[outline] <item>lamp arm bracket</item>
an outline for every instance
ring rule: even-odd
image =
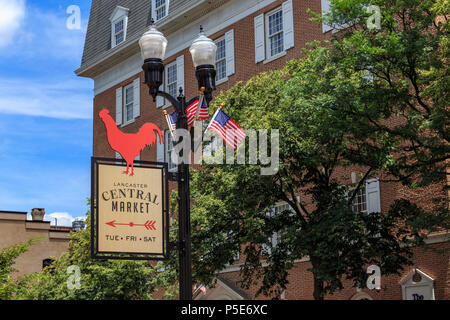
[[[159,96],[161,96],[165,98],[176,108],[177,112],[179,112],[179,110],[181,107],[181,106],[178,100],[173,97],[169,94],[163,91],[158,91],[157,94]]]

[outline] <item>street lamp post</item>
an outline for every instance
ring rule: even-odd
[[[145,82],[149,88],[149,93],[155,102],[157,96],[165,97],[175,108],[178,116],[176,126],[177,129],[188,129],[188,123],[185,110],[187,106],[194,102],[197,98],[193,98],[187,103],[181,87],[180,94],[176,98],[165,92],[158,89],[163,83],[164,66],[163,61],[168,41],[161,32],[157,30],[152,20],[149,30],[141,37],[139,42],[144,63],[142,67],[145,75]],[[178,166],[179,219],[179,241],[178,245],[180,266],[179,271],[180,300],[192,300],[191,242],[190,211],[189,170],[189,164],[183,161]],[[199,36],[193,43],[190,49],[196,71],[199,88],[204,88],[204,95],[208,105],[212,98],[212,91],[215,90],[215,80],[216,72],[214,67],[217,47],[213,41],[205,36],[201,27]],[[180,153],[180,160],[185,158]],[[183,142],[177,141],[176,144]]]

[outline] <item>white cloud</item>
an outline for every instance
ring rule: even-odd
[[[45,221],[51,221],[51,225],[53,226],[66,227],[71,227],[74,220],[78,218],[82,218],[85,219],[85,217],[79,217],[75,218],[70,214],[66,212],[53,212],[55,213],[47,214],[43,217]]]
[[[65,119],[88,119],[92,118],[92,92],[90,80],[76,79],[51,79],[47,78],[34,80],[26,79],[11,79],[0,78],[0,113],[17,114]]]
[[[25,16],[25,0],[0,0],[0,48],[9,45],[20,28]]]
[[[47,11],[29,4],[26,9],[27,19],[20,19],[21,23],[15,29],[15,37],[14,46],[9,46],[7,50],[2,50],[1,55],[7,57],[20,57],[24,59],[37,59],[41,61],[47,60],[55,62],[55,60],[69,62],[79,65],[83,51],[85,36],[87,28],[87,20],[82,20],[82,28],[78,30],[74,30],[68,29],[66,23],[69,17],[63,9]],[[0,0],[0,4],[4,1],[11,1],[9,0]]]

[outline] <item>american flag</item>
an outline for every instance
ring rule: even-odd
[[[168,119],[171,127],[171,131],[175,131],[176,129],[176,124],[178,116],[176,112],[175,112],[171,114],[170,114]]]
[[[186,115],[188,119],[188,126],[194,125],[193,124],[196,119],[197,113],[198,112],[198,120],[205,120],[209,118],[208,108],[206,100],[203,96],[198,99],[195,100],[191,105],[187,107],[186,111]],[[198,111],[199,101],[202,100],[200,110]]]
[[[219,109],[211,121],[209,128],[216,132],[216,133],[220,135],[227,145],[229,145],[232,149],[236,149],[240,142],[245,138],[246,134],[236,123],[234,120],[229,117],[226,113]]]

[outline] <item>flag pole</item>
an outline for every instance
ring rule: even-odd
[[[203,141],[203,138],[207,131],[210,127],[212,123],[212,122],[216,116],[220,109],[221,110],[224,106],[223,102],[216,111],[211,120],[208,126],[202,134],[202,139],[195,144],[194,148],[194,152],[195,152]]]
[[[207,131],[210,127],[214,119],[220,110],[222,110],[225,105],[222,103],[216,111],[215,113],[211,119],[211,120],[208,126],[205,130],[203,134],[203,135],[206,134]]]
[[[168,125],[170,132],[172,136],[172,139],[175,140],[174,134],[173,133],[172,126],[169,119],[169,116],[166,110],[163,110],[163,113],[166,119],[166,121]]]
[[[204,95],[204,93],[206,89],[205,87],[201,87],[200,92],[199,98],[199,102],[197,108],[195,117],[194,122],[198,120],[199,115],[201,107],[203,103]]]

